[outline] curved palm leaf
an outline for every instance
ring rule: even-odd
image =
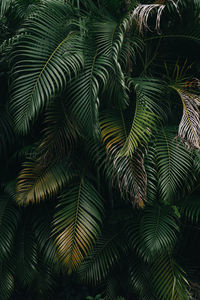
[[[7,196],[1,194],[0,199],[0,234],[1,238],[0,249],[0,258],[1,262],[10,255],[12,250],[14,238],[17,232],[20,216],[20,210],[15,204],[15,202]]]
[[[152,134],[152,132],[156,130],[156,127],[161,120],[163,116],[157,112],[161,112],[164,115],[162,111],[162,107],[159,106],[157,102],[164,95],[165,87],[161,81],[154,79],[149,79],[147,78],[141,79],[134,78],[130,79],[130,84],[133,83],[135,88],[136,96],[136,103],[134,115],[131,129],[129,134],[123,147],[120,152],[120,155],[132,156],[134,152],[140,145],[148,142],[149,138]]]
[[[16,141],[12,126],[12,120],[9,114],[4,111],[3,110],[0,114],[0,155],[1,157],[6,156]]]
[[[62,99],[55,99],[53,103],[49,106],[45,116],[45,122],[44,136],[38,150],[42,152],[45,157],[49,160],[54,158],[56,156],[61,158],[65,155],[69,155],[74,148],[77,142],[79,134],[78,124],[75,122],[74,118],[70,115],[65,106]]]
[[[7,261],[6,265],[0,267],[1,280],[0,283],[0,293],[2,300],[7,300],[11,299],[12,294],[14,290],[15,280],[14,281],[14,276],[10,270],[8,269],[10,269],[8,265],[10,264]]]
[[[81,178],[80,182],[65,193],[62,193],[53,222],[54,229],[53,230],[59,258],[66,266],[70,274],[75,269],[76,269],[82,261],[84,257],[88,252],[99,234],[100,234],[102,221],[103,207],[102,199],[100,195],[90,182],[83,178]]]
[[[106,85],[108,78],[108,70],[113,67],[110,61],[107,56],[103,55],[99,55],[98,50],[92,49],[88,43],[87,45],[88,49],[85,49],[85,54],[84,69],[70,84],[68,92],[68,96],[70,99],[70,109],[80,124],[83,130],[88,130],[84,132],[91,133],[92,136],[98,136],[99,132],[98,110],[99,106],[99,93],[100,83],[104,86]],[[87,42],[90,43],[90,41]]]
[[[187,150],[185,146],[174,137],[173,131],[169,130],[165,131],[164,129],[156,136],[155,147],[157,164],[158,176],[158,183],[159,187],[160,195],[163,201],[167,202],[173,200],[177,193],[185,184],[191,173],[192,167],[192,158],[191,153]]]
[[[103,235],[98,239],[96,244],[92,250],[83,262],[80,267],[78,271],[80,275],[83,282],[94,284],[98,284],[102,282],[108,275],[120,258],[122,254],[126,251],[127,245],[124,240],[122,230],[118,230],[115,234],[112,229],[107,228]]]
[[[147,29],[150,30],[149,26],[148,25],[148,21],[152,11],[156,9],[157,10],[156,23],[155,30],[156,28],[157,32],[160,32],[160,22],[162,13],[165,8],[167,8],[167,5],[165,4],[160,4],[154,3],[156,4],[139,4],[134,10],[132,14],[132,17],[136,19],[138,22],[139,28],[142,33],[143,29]],[[179,13],[179,10],[177,5],[176,0],[169,0],[175,8],[178,13]]]
[[[117,183],[122,195],[140,207],[143,207],[144,203],[146,199],[146,185],[147,181],[146,176],[146,172],[144,166],[144,157],[143,153],[139,148],[132,157],[122,156],[117,156],[122,148],[127,137],[127,131],[125,122],[125,118],[122,111],[119,113],[108,113],[106,112],[102,113],[101,120],[100,122],[103,141],[106,145],[109,157],[113,162],[113,166],[107,164],[105,167],[108,178],[112,176],[113,182],[117,182]]]
[[[149,265],[148,265],[141,261],[137,258],[135,258],[135,259],[131,265],[130,267],[129,274],[130,274],[129,281],[132,288],[142,299],[147,300],[152,300],[156,298],[153,296],[152,285],[151,287],[150,272]]]
[[[26,134],[30,128],[30,124],[37,118],[39,112],[49,103],[50,99],[62,91],[68,78],[79,70],[82,64],[82,56],[77,46],[77,39],[80,42],[79,34],[70,25],[66,26],[67,21],[69,17],[70,12],[69,8],[60,1],[50,1],[48,5],[38,10],[38,13],[26,21],[24,29],[22,31],[27,33],[19,42],[16,46],[12,54],[13,72],[13,80],[11,88],[11,109],[14,116],[16,130],[21,133]],[[37,55],[34,54],[37,50]]]
[[[140,227],[140,243],[139,247],[141,247],[143,254],[145,258],[153,258],[158,257],[162,253],[171,250],[174,246],[177,240],[178,235],[179,231],[178,221],[176,216],[174,212],[170,207],[166,207],[157,205],[153,205],[155,206],[145,207],[144,214],[141,220]]]
[[[41,159],[37,161],[28,162],[24,165],[25,167],[21,172],[18,177],[17,192],[17,203],[20,205],[27,205],[30,203],[37,203],[43,200],[47,197],[55,195],[65,186],[65,184],[71,180],[73,176],[78,176],[72,171],[68,172],[70,165],[67,161],[63,161],[56,163],[56,162],[49,164]]]
[[[171,250],[174,246],[178,236],[179,228],[176,214],[170,207],[162,206],[156,204],[153,206],[145,207],[143,212],[141,216],[138,216],[133,219],[128,221],[126,225],[126,230],[129,243],[131,248],[135,249],[136,253],[146,262],[150,262],[161,254]]]
[[[189,300],[188,285],[185,275],[183,271],[170,254],[162,256],[155,261],[152,267],[151,273],[153,286],[154,288],[157,299],[162,300],[169,300],[167,299],[176,300]]]
[[[1,0],[0,5],[0,15],[2,19],[4,17],[6,12],[9,8],[10,6],[13,1],[11,0]]]
[[[18,232],[16,236],[15,245],[14,244],[15,249],[15,253],[13,255],[13,262],[16,266],[16,270],[15,275],[19,281],[22,285],[22,286],[26,286],[30,287],[37,273],[37,264],[38,260],[37,253],[37,245],[35,241],[34,236],[29,224],[30,222],[30,215],[28,221],[25,216],[26,221],[22,222]]]
[[[53,237],[51,235],[52,226],[51,226],[53,218],[54,208],[51,207],[45,203],[44,204],[40,204],[40,206],[35,208],[35,210],[31,209],[33,212],[34,218],[33,216],[32,223],[33,233],[38,246],[36,247],[42,262],[38,265],[42,264],[44,269],[47,264],[47,270],[54,265],[57,261],[56,249],[54,243]]]
[[[180,204],[181,214],[183,217],[191,221],[196,223],[199,221],[200,215],[200,206],[199,208],[200,199],[199,195],[195,194],[189,197],[184,201]]]
[[[193,95],[185,91],[178,91],[182,101],[183,107],[183,115],[180,123],[179,126],[178,134],[185,144],[191,148],[195,148],[200,149],[200,117],[199,113],[200,101],[199,96],[195,95]]]

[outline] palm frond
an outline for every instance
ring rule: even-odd
[[[153,294],[150,277],[150,272],[149,265],[144,263],[143,261],[140,261],[137,257],[130,266],[129,273],[130,274],[129,279],[129,283],[131,287],[142,299],[147,300],[151,300],[155,299],[153,296]]]
[[[199,195],[195,194],[187,198],[186,199],[183,203],[180,204],[181,214],[183,217],[192,222],[196,223],[199,221],[200,213],[200,206],[199,208],[200,199]]]
[[[132,202],[132,204],[138,207],[143,208],[146,201],[146,192],[147,180],[146,171],[144,165],[144,153],[138,148],[132,157],[121,156],[114,158],[113,165],[113,182],[117,181],[122,197]]]
[[[80,182],[75,186],[71,188],[65,193],[62,193],[53,222],[54,229],[52,230],[55,237],[55,242],[57,246],[58,257],[66,266],[69,273],[70,273],[79,266],[85,256],[91,248],[94,242],[100,233],[103,213],[103,206],[102,199],[100,195],[90,182],[83,178],[81,178]]]
[[[82,72],[71,82],[68,91],[68,96],[70,100],[70,109],[76,118],[84,132],[90,132],[94,136],[99,136],[99,123],[98,119],[99,109],[99,94],[100,84],[103,88],[106,84],[108,79],[108,70],[113,67],[110,61],[107,56],[103,55],[99,55],[98,50],[90,49],[87,44],[88,49],[85,49],[85,55],[84,68]]]
[[[110,114],[112,113],[103,112],[102,114],[100,123],[103,141],[106,145],[107,150],[108,154],[108,158],[112,163],[112,168],[110,164],[105,165],[105,169],[108,177],[112,177],[113,184],[117,184],[120,190],[123,197],[130,200],[133,204],[143,208],[144,203],[146,200],[146,185],[147,181],[146,176],[146,172],[144,166],[144,156],[143,152],[138,148],[132,157],[122,156],[118,155],[123,147],[125,141],[127,137],[127,130],[125,122],[125,118],[122,111]]]
[[[200,117],[199,113],[200,101],[199,96],[195,95],[193,95],[185,91],[179,91],[179,94],[181,98],[183,106],[183,113],[181,121],[179,125],[178,135],[187,146],[191,148],[195,148],[200,149]]]
[[[2,110],[2,111],[0,114],[0,156],[5,157],[10,151],[12,147],[16,141],[15,135],[12,126],[12,120],[10,116],[7,112]]]
[[[189,300],[188,283],[186,279],[185,274],[180,266],[176,263],[174,259],[170,254],[165,254],[167,255],[162,256],[155,261],[152,267],[151,273],[153,286],[156,296],[158,300],[165,300],[169,299],[174,300]]]
[[[54,96],[59,94],[63,89],[71,75],[77,72],[81,68],[82,62],[82,55],[76,43],[80,44],[80,40],[79,33],[66,22],[69,17],[70,12],[68,8],[64,3],[51,1],[48,5],[41,8],[38,13],[26,21],[22,31],[27,33],[19,42],[16,46],[12,54],[12,71],[11,100],[11,108],[14,118],[16,130],[21,133],[26,134],[30,128],[31,125],[41,111],[49,102]],[[37,50],[37,55],[34,54]]]
[[[47,197],[55,195],[64,187],[66,183],[70,181],[74,175],[76,178],[77,174],[75,174],[71,168],[71,172],[68,172],[70,165],[65,161],[55,162],[48,165],[46,161],[39,160],[37,161],[30,161],[24,164],[24,168],[20,173],[18,177],[17,190],[17,203],[20,205],[27,205],[31,203],[38,203],[42,200],[45,200]]]
[[[20,214],[20,210],[12,199],[5,195],[1,195],[0,198],[0,234],[1,238],[0,249],[0,258],[1,262],[10,256],[12,252],[12,250],[14,238],[17,232],[18,227],[21,213]]]
[[[150,30],[148,23],[149,18],[152,12],[153,11],[157,10],[156,23],[155,28],[159,34],[160,30],[160,27],[161,17],[163,10],[168,6],[165,4],[158,4],[154,3],[156,4],[139,4],[133,11],[132,16],[138,23],[140,32],[143,32],[144,29]],[[173,5],[178,13],[180,14],[179,11],[177,4],[178,4],[179,0],[178,1],[174,0],[169,0]]]
[[[102,139],[103,141],[106,145],[107,152],[111,155],[115,156],[123,146],[124,143],[127,137],[127,131],[125,118],[122,111],[121,110],[119,111],[111,111],[113,112],[107,111],[103,111],[100,116],[100,122]]]
[[[65,155],[69,155],[76,145],[78,138],[79,134],[79,130],[78,125],[75,121],[73,117],[69,113],[66,108],[66,106],[61,98],[55,99],[53,103],[49,106],[46,113],[45,118],[44,125],[45,123],[44,135],[41,143],[37,150],[43,154],[47,160],[52,160],[55,156],[61,158]]]
[[[57,257],[56,250],[54,243],[54,240],[51,234],[52,226],[51,226],[53,218],[54,208],[51,207],[45,203],[42,206],[40,203],[40,206],[35,208],[35,210],[31,209],[32,210],[34,215],[32,221],[33,235],[34,233],[35,240],[38,246],[37,247],[38,254],[42,261],[40,264],[44,264],[43,268],[45,268],[46,264],[48,268],[52,267],[57,261]]]
[[[0,293],[1,297],[3,300],[7,300],[11,299],[12,294],[13,294],[15,282],[14,274],[9,270],[10,268],[8,267],[9,263],[7,263],[7,264],[0,267],[1,280],[0,283]]]
[[[163,117],[164,114],[161,107],[159,106],[157,102],[163,96],[164,98],[165,85],[158,80],[154,79],[145,79],[130,78],[130,84],[134,84],[136,95],[136,99],[135,110],[131,129],[129,134],[123,147],[120,152],[120,155],[132,156],[134,152],[140,145],[148,142],[150,137],[154,131],[155,131],[156,127]],[[163,113],[159,115],[158,111]]]
[[[2,19],[5,15],[5,14],[9,8],[11,4],[13,1],[11,0],[1,0],[0,5],[0,16]]]
[[[15,244],[14,245],[15,249],[15,253],[13,255],[13,263],[15,264],[16,268],[15,275],[18,279],[22,286],[26,287],[30,287],[37,273],[37,264],[38,260],[37,253],[37,245],[35,241],[34,236],[29,224],[28,223],[30,223],[30,216],[27,223],[27,218],[25,216],[26,221],[22,222],[20,227],[18,228],[18,232],[16,236]]]
[[[157,166],[158,178],[158,183],[160,195],[161,199],[165,202],[172,201],[180,189],[183,188],[190,176],[192,168],[192,157],[190,151],[179,141],[175,137],[173,131],[165,130],[163,129],[156,137],[155,146]]]
[[[157,257],[163,253],[170,250],[174,247],[177,240],[178,235],[179,231],[178,221],[176,216],[173,210],[169,207],[162,206],[158,205],[147,207],[144,210],[144,214],[141,220],[140,227],[140,243],[142,251],[145,258],[151,258]]]
[[[85,259],[81,265],[78,271],[83,282],[93,284],[99,284],[107,277],[111,270],[113,268],[120,258],[122,253],[126,251],[127,246],[123,239],[123,235],[122,230],[114,233],[112,229],[107,228],[106,231],[102,235],[97,241],[93,249]]]
[[[154,204],[154,206],[149,206],[145,207],[141,216],[128,221],[126,225],[126,229],[128,240],[130,245],[143,260],[143,261],[150,262],[167,251],[171,251],[173,248],[176,242],[179,230],[178,222],[177,217],[174,211],[169,207],[165,206],[161,206],[158,204]]]

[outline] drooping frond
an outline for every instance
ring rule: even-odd
[[[171,251],[175,245],[177,238],[179,230],[178,221],[174,211],[171,208],[157,204],[152,205],[154,206],[148,206],[143,209],[143,214],[140,218],[136,218],[127,222],[126,232],[128,236],[128,240],[131,246],[142,259],[143,261],[150,262],[155,261],[153,260],[167,251]]]
[[[70,188],[67,192],[62,194],[57,209],[53,222],[54,227],[53,232],[55,238],[55,242],[57,246],[58,257],[66,266],[69,273],[76,269],[80,264],[85,256],[91,248],[100,233],[103,213],[103,205],[101,196],[90,182],[83,178],[81,178],[80,182]]]
[[[199,205],[200,203],[200,199],[199,195],[195,194],[187,198],[186,199],[186,200],[182,202],[184,203],[180,203],[181,214],[183,217],[184,218],[192,222],[196,223],[199,221],[200,215],[200,209]]]
[[[150,273],[149,265],[140,260],[135,258],[130,266],[129,271],[130,276],[129,279],[129,283],[132,288],[142,299],[147,300],[154,300],[153,291],[151,286]]]
[[[154,262],[152,266],[151,275],[154,290],[156,295],[156,299],[161,300],[169,300],[167,299],[176,300],[189,300],[188,285],[185,274],[182,269],[175,261],[171,254],[167,254],[157,258]]]
[[[12,126],[12,120],[10,116],[6,111],[2,110],[0,113],[0,156],[5,157],[9,152],[12,146],[16,141]]]
[[[13,264],[16,266],[15,275],[22,286],[30,287],[37,273],[37,263],[38,259],[37,250],[37,245],[32,231],[30,221],[30,217],[29,219],[25,216],[18,229],[18,232],[16,236],[14,247],[15,247],[15,251],[12,258],[13,260]]]
[[[141,145],[148,143],[150,137],[154,133],[159,122],[162,120],[163,116],[162,106],[159,107],[158,102],[161,97],[164,97],[165,85],[160,81],[155,79],[143,78],[138,79],[130,78],[130,84],[133,84],[135,89],[136,95],[136,99],[135,110],[133,118],[132,125],[131,129],[124,145],[120,152],[120,155],[132,156],[136,149]]]
[[[10,264],[11,263],[7,262],[3,265],[1,264],[0,268],[0,272],[2,280],[0,282],[0,294],[2,298],[6,300],[11,299],[14,289],[15,281],[14,274],[13,270],[10,270]]]
[[[107,175],[108,177],[112,176],[113,183],[117,184],[121,192],[122,196],[129,200],[135,205],[136,205],[142,208],[146,199],[146,172],[144,166],[144,153],[139,148],[132,157],[118,155],[123,147],[125,141],[127,137],[126,119],[125,118],[122,111],[114,113],[106,113],[102,114],[101,121],[101,129],[103,141],[106,145],[108,156],[108,160],[112,161],[112,168],[109,164],[105,166]]]
[[[177,217],[172,209],[168,207],[157,205],[153,205],[155,206],[145,207],[144,214],[141,220],[140,227],[140,246],[145,258],[153,258],[157,257],[163,253],[170,250],[174,247],[178,237],[179,229]]]
[[[150,30],[148,23],[149,19],[150,16],[153,11],[157,10],[156,23],[155,28],[159,34],[160,30],[160,26],[161,18],[162,13],[166,6],[166,4],[159,4],[153,3],[155,4],[139,4],[134,10],[132,14],[132,17],[135,18],[138,23],[140,32],[143,32],[144,29]],[[178,6],[177,5],[179,1],[173,0],[169,0],[169,2],[171,2],[179,14]]]
[[[185,91],[179,91],[179,94],[181,98],[183,106],[183,113],[181,121],[179,125],[178,135],[186,145],[190,148],[195,148],[200,149],[200,115],[199,111],[200,107],[200,100],[199,96],[195,95],[192,94]]]
[[[72,170],[74,169],[69,170],[71,166],[68,162],[64,161],[56,162],[52,164],[47,164],[45,160],[40,160],[35,161],[31,161],[24,164],[24,168],[18,177],[17,190],[17,203],[20,205],[27,205],[31,203],[38,203],[46,198],[57,194],[58,191],[62,189],[65,185],[72,177],[78,175]]]
[[[3,259],[8,258],[11,253],[13,245],[13,241],[15,236],[17,232],[18,227],[20,218],[20,210],[12,199],[5,195],[0,195],[0,233],[1,237],[0,250],[0,258],[1,264]]]
[[[99,107],[99,93],[100,85],[105,86],[107,82],[108,78],[108,69],[113,68],[111,63],[107,56],[99,54],[97,50],[89,48],[87,44],[88,49],[85,49],[85,55],[84,68],[82,72],[71,82],[68,91],[68,96],[70,100],[70,109],[76,118],[84,132],[84,134],[87,132],[94,136],[99,136],[99,123],[98,119]]]
[[[106,145],[106,149],[109,154],[113,156],[115,156],[123,146],[124,143],[127,137],[127,131],[125,118],[122,111],[111,111],[113,112],[108,111],[104,111],[100,116],[100,122],[101,132],[103,143],[107,144]]]
[[[192,158],[191,154],[185,146],[179,141],[175,137],[175,132],[162,129],[162,131],[156,135],[155,148],[156,162],[157,160],[158,183],[159,191],[161,199],[165,202],[172,201],[176,195],[184,186],[189,179],[192,168]]]
[[[0,5],[0,17],[2,18],[4,17],[6,12],[9,8],[12,2],[12,0],[1,0]]]
[[[49,106],[45,116],[44,125],[45,123],[44,135],[41,143],[38,149],[44,155],[47,160],[53,160],[55,156],[61,158],[65,155],[69,155],[76,145],[78,138],[79,132],[78,125],[75,121],[73,117],[68,113],[66,106],[63,102],[63,100],[59,98],[54,100],[52,104]]]
[[[31,209],[33,212],[32,224],[33,232],[36,241],[38,246],[37,245],[37,250],[39,254],[40,257],[45,265],[49,266],[53,266],[57,260],[56,249],[54,244],[54,240],[51,234],[52,226],[51,226],[53,218],[54,208],[51,207],[45,203],[43,205],[41,204],[33,209],[33,206]]]
[[[12,53],[13,79],[11,87],[11,110],[14,117],[15,127],[18,132],[25,134],[29,131],[31,125],[37,117],[39,113],[49,102],[54,96],[60,93],[66,84],[67,79],[79,70],[82,64],[82,55],[76,41],[80,41],[79,33],[67,23],[70,13],[67,6],[59,2],[50,2],[48,5],[41,8],[38,13],[26,21],[22,31],[27,33],[20,39]]]
[[[127,246],[123,240],[122,230],[114,233],[113,230],[107,229],[105,233],[98,239],[96,244],[92,250],[83,262],[80,267],[78,271],[80,275],[83,282],[93,284],[99,284],[107,277],[111,270],[120,258],[121,254],[125,251]]]
[[[113,182],[115,179],[121,192],[122,197],[131,201],[133,205],[139,207],[143,208],[146,201],[146,192],[147,180],[146,171],[144,165],[144,154],[139,148],[132,157],[121,156],[114,158],[113,163]]]

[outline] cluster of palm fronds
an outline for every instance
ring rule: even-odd
[[[198,53],[200,49],[200,5],[197,0],[141,1],[116,1],[112,8],[112,1],[17,0],[13,1],[0,0],[2,21],[0,29],[6,40],[1,39],[0,60],[2,71],[0,78],[2,89],[0,96],[0,159],[1,163],[0,226],[0,300],[17,299],[25,296],[29,299],[83,299],[89,292],[84,290],[75,296],[72,286],[86,285],[94,295],[99,293],[107,300],[125,299],[158,300],[186,300],[193,296],[200,297],[194,287],[200,284],[198,274],[200,267],[198,252],[200,205],[199,201],[200,157],[199,73],[200,67]],[[195,241],[191,240],[191,235],[195,235]]]

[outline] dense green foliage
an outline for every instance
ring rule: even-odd
[[[123,1],[57,0],[1,0],[0,43],[0,84],[0,160],[1,164],[0,179],[0,300],[17,299],[81,300],[85,299],[126,300],[179,300],[200,299],[200,245],[199,241],[200,223],[200,117],[199,113],[200,101],[199,91],[200,63],[199,59],[200,43],[200,4],[198,0]]]

